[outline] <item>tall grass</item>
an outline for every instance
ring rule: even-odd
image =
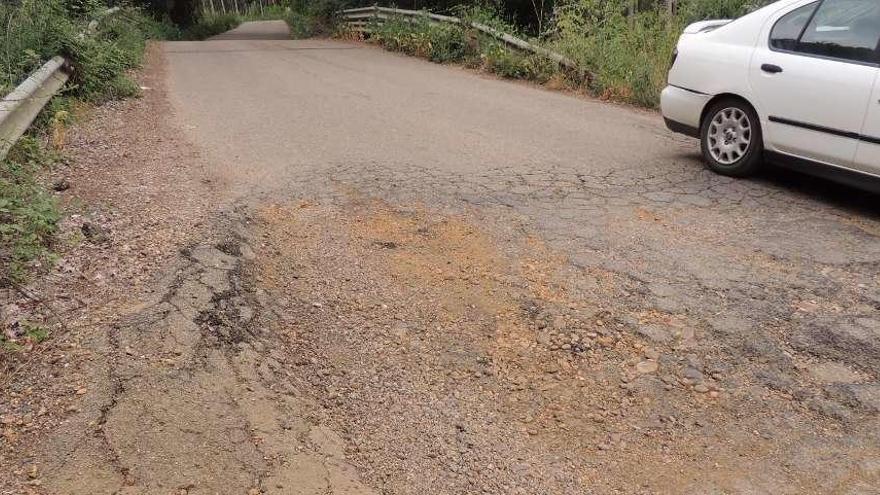
[[[50,263],[53,255],[49,249],[59,221],[60,215],[56,202],[40,183],[38,177],[44,168],[52,161],[53,157],[47,153],[37,140],[31,137],[24,137],[17,145],[7,160],[0,162],[0,288],[11,282],[21,282],[36,265]]]
[[[60,2],[46,2],[39,0],[26,0],[19,6],[0,2],[0,94],[4,94],[13,88],[32,71],[49,58],[63,51],[65,47],[75,36],[77,27]]]
[[[579,24],[564,18],[559,21],[560,33],[558,39],[552,42],[552,47],[593,72],[596,76],[592,83],[592,90],[601,97],[651,107],[656,106],[660,92],[666,83],[666,77],[672,53],[683,25],[681,21],[658,12],[643,12],[628,18],[620,13],[613,13],[599,22]]]
[[[261,9],[259,5],[252,4],[245,9],[245,10],[242,14],[242,19],[246,21],[277,20],[283,20],[288,16],[290,11],[288,7],[280,4],[270,5],[265,5]]]
[[[593,90],[600,96],[653,108],[658,105],[660,92],[665,85],[672,54],[681,32],[686,25],[697,20],[716,18],[736,18],[771,0],[683,0],[679,2],[677,11],[671,16],[664,5],[654,5],[643,11],[628,14],[628,0],[570,0],[558,6],[555,35],[550,42],[553,47],[596,73]]]

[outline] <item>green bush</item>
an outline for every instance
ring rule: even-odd
[[[0,32],[0,41],[4,49],[0,51],[0,94],[5,94],[13,88],[31,72],[47,60],[61,51],[66,40],[75,35],[75,26],[60,3],[56,2],[44,2],[40,0],[26,0],[17,6],[6,3],[0,3],[0,25],[5,26]]]
[[[684,22],[691,22],[704,19],[713,19],[736,18],[769,3],[775,0],[682,0],[679,4],[677,9],[676,16]]]
[[[460,61],[469,55],[468,50],[469,49],[465,31],[461,26],[446,24],[432,26],[428,31],[430,43],[430,60],[440,63]]]
[[[524,33],[520,27],[502,17],[497,8],[493,7],[488,3],[479,3],[475,4],[462,4],[457,6],[452,9],[453,14],[463,20],[466,24],[475,23],[483,24],[496,30],[522,38],[526,37]]]
[[[35,179],[45,166],[51,162],[52,158],[42,150],[40,143],[35,138],[25,137],[14,148],[6,161],[0,163],[0,286],[7,285],[9,281],[20,282],[25,276],[31,264],[38,260],[47,261],[51,259],[49,248],[60,217],[59,211],[54,200]]]
[[[628,18],[622,15],[612,15],[597,24],[582,27],[576,30],[564,27],[558,40],[553,47],[595,73],[596,78],[593,82],[593,91],[605,98],[625,101],[649,107],[657,106],[660,92],[664,86],[671,56],[682,26],[674,20],[655,12],[644,12]]]
[[[426,19],[420,19],[415,22],[411,22],[407,19],[402,17],[394,17],[385,22],[377,23],[372,27],[371,40],[380,44],[387,49],[401,52],[411,55],[429,58],[431,54],[430,33],[431,27]]]
[[[689,23],[706,18],[735,18],[769,2],[765,0],[680,0],[676,14],[670,16],[662,4],[627,16],[627,0],[571,0],[559,6],[557,13],[555,37],[553,47],[595,73],[594,92],[605,98],[624,101],[650,107],[658,106],[660,92],[665,85],[672,53],[682,30]]]
[[[400,17],[390,19],[382,23],[377,23],[371,27],[371,40],[380,44],[389,50],[403,52],[411,55],[418,56],[440,63],[451,62],[461,62],[467,57],[476,55],[470,52],[466,32],[462,26],[447,24],[432,24],[428,22],[427,18],[411,19]]]
[[[273,5],[266,5],[261,9],[258,4],[250,4],[242,14],[242,19],[246,21],[277,20],[286,20],[289,14],[289,9],[286,7],[279,4]]]
[[[290,0],[289,10],[285,18],[291,30],[291,35],[295,40],[317,36],[329,36],[336,32],[338,25],[337,12],[349,6],[345,0]]]
[[[0,94],[8,93],[34,70],[53,56],[61,54],[70,59],[73,66],[70,94],[93,102],[136,94],[137,87],[128,79],[127,72],[141,63],[147,38],[161,36],[173,31],[135,9],[127,9],[101,20],[96,36],[83,36],[90,19],[70,15],[68,7],[77,12],[84,8],[93,9],[94,2],[78,2],[58,0],[23,0],[18,6],[0,4],[0,22],[8,28],[0,33],[0,40],[7,50],[0,50]]]
[[[97,12],[101,9],[106,8],[106,4],[105,4],[99,0],[64,0],[63,5],[69,14],[74,16],[83,17]]]
[[[485,49],[482,54],[483,66],[488,70],[506,78],[516,79],[517,78],[525,78],[527,74],[524,64],[524,57],[518,53],[514,53],[497,44],[492,44],[489,48]]]
[[[544,57],[537,55],[528,55],[523,58],[521,62],[523,69],[525,79],[532,80],[543,84],[549,81],[555,76],[562,75],[558,64]]]

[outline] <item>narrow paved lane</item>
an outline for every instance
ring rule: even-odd
[[[211,185],[221,200],[213,235],[184,250],[152,301],[120,320],[97,351],[99,398],[77,421],[97,427],[84,441],[79,429],[54,437],[70,455],[47,461],[46,485],[60,493],[438,494],[731,493],[878,493],[880,485],[880,220],[877,197],[780,170],[741,182],[711,174],[699,162],[696,143],[671,135],[653,113],[389,53],[365,44],[326,40],[289,41],[283,22],[250,23],[207,42],[165,43],[166,81],[175,126],[208,170],[187,170],[193,181]]]
[[[261,191],[300,179],[305,171],[357,165],[366,169],[419,167],[437,173],[485,174],[501,169],[526,173],[557,168],[577,169],[588,175],[638,168],[640,175],[662,173],[680,157],[693,155],[693,147],[684,147],[660,126],[656,115],[571,97],[555,92],[537,90],[529,85],[499,81],[461,69],[424,63],[420,60],[394,55],[368,45],[325,40],[273,41],[255,40],[257,28],[244,26],[237,40],[234,31],[209,43],[176,43],[168,46],[172,89],[183,123],[230,168],[230,179]],[[261,24],[267,38],[276,38],[279,24]]]

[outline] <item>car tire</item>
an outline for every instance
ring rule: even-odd
[[[708,167],[715,172],[726,176],[743,177],[754,174],[763,163],[763,139],[759,119],[754,109],[745,101],[733,98],[725,98],[713,103],[705,114],[700,130],[701,148],[704,159]]]

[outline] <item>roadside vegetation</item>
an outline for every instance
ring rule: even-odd
[[[473,22],[482,23],[502,32],[525,37],[516,26],[501,19],[494,10],[483,7],[458,7],[452,12],[464,21],[462,25],[439,23],[429,23],[426,18],[414,20],[400,17],[390,19],[385,22],[373,22],[369,27],[369,40],[391,50],[425,58],[438,63],[461,63],[472,68],[478,68],[506,78],[523,79],[544,83],[554,80],[561,85],[566,78],[569,84],[578,84],[572,74],[563,73],[555,62],[538,55],[511,50],[500,41],[467,27]],[[340,32],[344,36],[353,34],[346,34],[345,27],[341,25]]]
[[[82,106],[139,95],[140,89],[129,74],[142,64],[147,39],[199,39],[227,30],[240,22],[238,16],[201,17],[186,27],[179,27],[145,9],[129,5],[109,16],[101,17],[109,6],[101,0],[22,0],[0,3],[0,22],[4,26],[0,37],[0,97],[9,93],[31,73],[55,55],[62,55],[71,62],[71,79],[64,92],[51,101],[41,114],[27,136],[23,137],[4,160],[0,161],[0,287],[23,282],[35,270],[51,265],[53,241],[61,215],[57,202],[42,178],[60,159],[66,130]],[[101,18],[94,32],[89,32],[89,22]]]
[[[415,22],[400,18],[372,25],[366,39],[389,49],[427,58],[437,62],[455,62],[481,68],[505,77],[526,79],[584,89],[599,97],[649,107],[657,107],[674,47],[683,28],[689,23],[704,19],[738,17],[772,0],[555,0],[504,0],[452,3],[447,0],[433,0],[417,2],[413,0],[384,5],[410,9],[419,8],[481,22],[557,52],[575,61],[585,72],[596,76],[589,81],[564,72],[555,64],[540,57],[513,51],[495,40],[462,27]],[[345,28],[334,15],[338,9],[373,5],[373,1],[315,0],[288,0],[292,13],[288,19],[297,37],[337,34],[343,37],[361,37]]]
[[[197,12],[192,21],[181,28],[177,28],[175,32],[165,36],[166,39],[190,40],[202,40],[228,31],[247,21],[276,20],[284,20],[291,24],[290,9],[280,3],[272,5],[261,5],[252,2],[248,5],[245,0],[240,0],[241,5],[237,11],[229,7],[221,8],[217,5],[225,5],[218,2],[213,10],[209,8]],[[171,26],[170,22],[165,24]]]
[[[67,0],[25,0],[18,4],[0,4],[0,21],[5,29],[0,32],[0,42],[4,48],[0,53],[0,94],[6,94],[38,67],[54,55],[63,55],[73,62],[72,85],[66,95],[93,101],[129,96],[137,91],[127,76],[126,72],[140,64],[147,38],[163,37],[170,30],[137,9],[129,8],[103,19],[93,37],[83,35],[92,19],[97,18],[106,7],[98,8],[96,2]]]
[[[570,0],[558,3],[552,20],[552,29],[541,37],[551,48],[569,57],[596,73],[591,90],[600,97],[651,107],[658,106],[660,92],[666,83],[666,77],[674,48],[679,36],[686,25],[699,20],[739,17],[771,0],[677,0],[671,13],[667,2],[633,2],[625,0]]]
[[[339,27],[336,12],[340,9],[349,7],[348,3],[338,0],[286,0],[283,5],[288,8],[284,17],[290,28],[292,37],[296,39],[307,38],[315,36],[328,36],[336,34]]]
[[[0,287],[13,283],[21,282],[32,268],[50,263],[52,258],[50,247],[61,216],[55,200],[38,179],[41,172],[53,163],[53,157],[35,137],[24,137],[0,166],[0,268]]]

